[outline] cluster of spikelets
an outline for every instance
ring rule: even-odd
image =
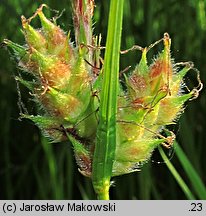
[[[29,88],[31,94],[38,105],[39,109],[39,115],[35,116],[22,114],[21,118],[27,118],[33,121],[42,131],[44,135],[54,142],[60,142],[70,139],[73,145],[76,158],[80,168],[86,173],[91,171],[91,158],[90,154],[93,150],[95,136],[97,125],[96,111],[98,108],[97,99],[91,85],[95,85],[96,75],[87,68],[91,68],[84,59],[87,49],[81,46],[76,46],[70,42],[70,35],[66,35],[64,31],[53,22],[46,18],[43,12],[43,8],[47,5],[42,5],[31,18],[27,19],[22,15],[22,21],[23,33],[25,37],[26,45],[22,46],[5,39],[4,44],[10,48],[18,61],[18,65],[22,71],[32,75],[32,80],[28,81],[16,76],[16,78],[19,82]],[[42,29],[34,29],[29,23],[38,16],[41,22]]]
[[[18,81],[29,88],[31,94],[40,108],[37,116],[21,114],[23,118],[27,118],[33,121],[42,131],[47,136],[54,142],[64,141],[69,139],[72,143],[76,160],[83,175],[91,176],[93,155],[95,145],[98,122],[99,93],[101,90],[101,79],[103,70],[100,71],[99,76],[94,71],[97,63],[93,55],[90,63],[85,59],[85,55],[92,46],[88,44],[83,47],[78,43],[74,44],[70,43],[70,37],[64,33],[56,23],[46,19],[41,6],[29,20],[22,16],[23,31],[27,45],[21,46],[6,39],[4,42],[12,51],[18,61],[18,65],[22,70],[31,74],[33,78],[29,81],[17,77]],[[141,163],[149,159],[152,152],[158,145],[162,144],[168,147],[172,144],[174,137],[173,132],[167,132],[167,137],[160,135],[166,125],[173,124],[183,110],[183,106],[186,101],[197,96],[201,86],[201,82],[198,88],[183,94],[181,88],[185,74],[192,68],[191,64],[187,63],[178,71],[170,56],[170,47],[171,41],[167,33],[162,40],[164,44],[164,49],[149,67],[146,56],[149,48],[142,48],[142,57],[135,69],[129,76],[125,76],[125,82],[126,88],[119,90],[117,118],[117,142],[114,165],[113,166],[113,176],[127,173],[135,171]],[[34,29],[30,24],[33,18],[40,17],[42,29]],[[93,45],[98,44],[95,41]]]
[[[161,144],[168,148],[170,148],[175,138],[174,134],[166,129],[167,125],[175,124],[176,121],[184,109],[184,102],[197,98],[200,90],[202,89],[202,84],[199,78],[199,72],[193,68],[193,64],[191,62],[179,63],[175,64],[171,58],[170,52],[171,40],[167,32],[165,33],[163,38],[152,45],[148,48],[144,48],[138,47],[142,52],[141,60],[129,77],[125,76],[127,91],[126,93],[122,92],[122,97],[119,98],[118,121],[118,129],[119,139],[117,143],[116,159],[114,165],[114,173],[131,172],[137,169],[138,170],[140,164],[150,158],[152,152],[157,146]],[[188,93],[183,94],[183,89],[184,85],[183,78],[190,69],[194,69],[198,74],[198,79],[199,85],[191,91],[188,88]],[[148,65],[146,56],[148,51],[156,44],[163,41],[164,47],[163,51],[158,55],[151,65]],[[161,134],[163,131],[166,137]],[[183,67],[179,68],[178,69],[178,65]]]

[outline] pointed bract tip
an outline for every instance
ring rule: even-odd
[[[26,17],[22,15],[21,18],[21,20],[23,28],[25,28],[25,25],[29,23],[28,22],[26,18],[24,18]]]
[[[163,38],[164,44],[166,48],[169,48],[171,44],[171,40],[169,34],[168,33],[164,33],[164,37]]]

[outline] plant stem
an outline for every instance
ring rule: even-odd
[[[184,181],[175,168],[167,157],[162,148],[160,147],[159,146],[159,151],[161,156],[165,162],[168,168],[181,188],[183,191],[186,197],[191,200],[195,200],[195,196],[193,194],[190,190],[186,183]]]
[[[104,184],[102,186],[102,190],[98,191],[97,198],[99,200],[109,200],[109,195],[110,181],[106,182],[108,181],[104,181]]]
[[[175,144],[175,150],[177,157],[179,160],[183,168],[187,174],[188,177],[191,182],[194,189],[198,197],[198,199],[202,199],[202,200],[206,199],[206,188],[200,177],[195,169],[180,146],[176,141]]]
[[[99,126],[98,124],[97,137],[93,161],[93,174],[92,178],[95,191],[97,194],[98,199],[102,199],[109,200],[109,193],[110,181],[112,173],[113,162],[115,157],[116,141],[116,123],[117,103],[117,99],[119,79],[119,61],[120,49],[121,35],[123,12],[123,4],[124,0],[111,0],[110,7],[107,38],[106,45],[105,59],[103,71],[103,76],[102,91],[100,97]]]
[[[91,49],[84,48],[84,45],[81,49],[80,47],[84,44],[85,46],[89,45],[93,45],[92,38],[93,30],[92,25],[92,21],[94,6],[94,0],[72,0],[73,6],[73,18],[75,33],[75,39],[76,43],[79,47],[81,50],[81,52],[86,59],[91,63],[92,63],[93,50]],[[87,67],[90,68],[90,67],[91,66]]]
[[[94,5],[94,1],[92,0],[72,0],[73,6],[73,17],[75,33],[75,39],[77,44],[80,45],[83,43],[83,44],[88,45],[92,45],[92,20]]]

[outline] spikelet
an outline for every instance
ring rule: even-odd
[[[41,5],[40,7],[31,18],[27,19],[23,16],[21,17],[23,30],[26,43],[23,47],[8,40],[4,40],[4,44],[11,49],[18,61],[18,65],[22,70],[30,73],[33,77],[32,81],[28,81],[18,77],[16,79],[29,88],[31,94],[45,112],[36,116],[22,114],[21,118],[26,118],[33,121],[52,142],[59,142],[70,139],[72,143],[77,161],[84,175],[90,175],[86,173],[91,173],[91,149],[94,144],[93,138],[96,132],[97,124],[97,119],[95,114],[96,106],[95,106],[91,89],[91,85],[94,81],[94,77],[86,62],[84,53],[79,44],[75,46],[70,43],[70,39],[61,28],[47,18],[43,13],[43,9],[47,5]],[[34,29],[31,24],[32,20],[37,18],[39,17],[41,24],[41,29]]]
[[[157,146],[161,144],[170,148],[175,137],[171,131],[167,137],[164,137],[160,132],[164,130],[165,126],[175,123],[176,120],[183,111],[185,102],[194,98],[196,98],[199,92],[202,88],[202,84],[199,79],[199,86],[188,93],[183,94],[181,88],[184,76],[193,66],[189,63],[185,63],[184,68],[179,71],[171,58],[170,50],[171,40],[167,32],[163,37],[164,49],[153,62],[150,66],[147,63],[146,55],[149,49],[146,48],[142,49],[142,57],[135,69],[129,77],[125,76],[127,91],[124,96],[119,98],[118,121],[118,139],[116,151],[116,156],[113,169],[113,175],[120,175],[138,170],[139,166],[150,158],[152,152]]]

